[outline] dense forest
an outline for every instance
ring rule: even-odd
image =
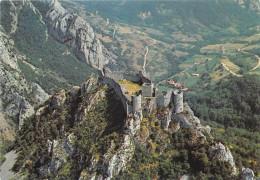
[[[188,94],[186,98],[191,106],[195,111],[197,116],[205,120],[215,121],[228,127],[236,127],[248,129],[248,130],[258,132],[260,131],[260,91],[259,76],[251,75],[247,75],[241,78],[231,76],[227,79],[223,79],[218,82],[214,85],[209,85],[201,89],[201,83],[193,87],[194,92]]]
[[[237,77],[231,76],[218,82],[217,84],[204,87],[203,84],[199,84],[193,87],[194,92],[188,93],[185,97],[197,116],[201,119],[203,123],[211,126],[213,136],[219,141],[229,145],[230,148],[235,159],[236,164],[239,168],[244,167],[249,167],[254,171],[256,175],[260,175],[260,163],[259,159],[260,155],[260,149],[259,145],[260,141],[260,110],[260,77],[255,75],[247,75],[243,77]]]

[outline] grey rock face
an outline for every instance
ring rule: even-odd
[[[70,13],[65,10],[57,0],[43,0],[49,9],[46,14],[47,24],[49,27],[49,31],[55,38],[61,42],[66,44],[71,47],[74,51],[75,55],[81,60],[86,62],[93,67],[97,69],[102,69],[108,62],[113,60],[113,57],[109,56],[105,57],[103,51],[104,47],[96,36],[92,28],[84,19],[79,16]],[[105,53],[108,54],[110,53]]]
[[[80,87],[78,86],[73,86],[70,90],[69,94],[70,94],[73,100],[73,101],[77,100],[80,94]]]
[[[105,179],[109,180],[115,176],[119,174],[120,171],[125,169],[126,167],[127,162],[129,162],[134,154],[135,146],[133,141],[129,135],[124,135],[124,141],[119,149],[113,155],[109,150],[106,154],[105,153],[103,158],[105,163],[106,162],[108,161],[108,163],[103,164],[103,169],[106,173],[108,177]],[[96,177],[95,179],[97,179]],[[102,179],[104,179],[103,177]]]
[[[137,115],[133,117],[128,117],[126,120],[125,124],[125,128],[124,132],[129,135],[132,136],[134,136],[135,135],[137,131],[139,131],[141,123],[141,118]]]
[[[172,111],[172,110],[167,109],[164,115],[160,120],[161,120],[161,126],[164,130],[168,130],[168,127],[171,121]]]
[[[60,91],[53,96],[50,102],[50,106],[49,106],[51,111],[57,109],[61,109],[63,106],[65,102],[66,98],[65,90],[64,89]]]
[[[195,130],[196,130],[197,136],[199,136],[205,138],[206,138],[206,135],[210,135],[208,136],[212,137],[210,133],[210,127],[208,126],[205,127],[200,124],[200,120],[195,116],[193,112],[190,108],[187,103],[184,103],[184,111],[181,113],[177,113],[179,114],[173,113],[172,116],[172,120],[175,121],[180,122],[183,126],[187,128],[191,128]]]
[[[74,135],[72,134],[68,135],[70,136],[66,136],[64,140],[54,140],[52,141],[48,140],[48,150],[47,154],[43,154],[40,160],[41,163],[43,164],[46,157],[51,155],[51,159],[47,164],[42,166],[39,170],[39,173],[44,176],[47,176],[52,174],[53,173],[57,172],[60,166],[66,162],[69,155],[73,154],[75,149],[73,145],[73,141]]]
[[[89,78],[88,80],[81,85],[81,94],[85,94],[88,93],[94,89],[95,89],[98,82],[97,81],[95,78]]]
[[[22,72],[19,67],[17,61],[17,55],[12,50],[12,45],[9,40],[7,36],[6,36],[1,32],[0,47],[0,62],[1,66],[0,71],[0,101],[1,101],[0,105],[0,109],[1,113],[5,116],[7,120],[10,118],[18,122],[19,122],[19,127],[21,127],[23,123],[24,119],[30,116],[34,113],[34,105],[40,105],[49,98],[48,94],[44,92],[44,91],[38,84],[34,83],[28,83],[24,77]]]
[[[210,156],[214,158],[218,158],[219,161],[228,162],[232,167],[232,175],[236,175],[236,168],[234,160],[230,150],[228,147],[219,142],[219,143],[212,146],[211,147],[209,150]]]
[[[255,180],[254,176],[254,172],[249,168],[245,168],[243,166],[241,170],[240,168],[240,175],[242,179],[247,180]]]

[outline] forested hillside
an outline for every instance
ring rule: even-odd
[[[196,114],[200,117],[205,120],[214,121],[222,124],[227,127],[235,127],[244,128],[251,131],[260,132],[260,111],[259,113],[260,105],[260,77],[253,75],[248,75],[241,78],[233,77],[229,77],[225,79],[221,80],[214,85],[209,85],[205,87],[201,90],[201,83],[193,87],[194,91],[189,93],[187,97],[187,101],[196,109]]]

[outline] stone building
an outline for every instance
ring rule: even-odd
[[[143,83],[142,86],[142,96],[147,97],[153,97],[154,88],[154,84],[152,83]]]
[[[174,107],[175,113],[181,113],[183,110],[183,92],[180,90],[175,91],[171,90],[167,91],[159,91],[154,85],[151,80],[144,76],[142,72],[137,73],[131,72],[113,72],[108,69],[110,68],[104,68],[104,70],[99,72],[100,77],[103,81],[103,83],[108,84],[113,88],[120,98],[124,108],[128,117],[130,114],[134,115],[138,115],[142,120],[142,111],[143,109],[142,104],[153,103],[153,108],[160,107],[166,107],[172,102],[174,103]],[[126,93],[126,89],[121,85],[116,80],[125,80],[140,84],[142,89],[139,95],[131,95]]]
[[[174,99],[173,97],[174,101],[174,105],[175,113],[179,113],[183,111],[183,92],[181,91],[174,91]]]

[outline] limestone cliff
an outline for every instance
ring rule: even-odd
[[[115,60],[112,58],[111,53],[107,53],[107,51],[96,36],[92,28],[84,19],[77,15],[69,12],[65,9],[62,6],[57,0],[41,0],[46,5],[47,9],[45,16],[47,24],[49,28],[49,33],[55,37],[59,41],[66,44],[73,49],[74,53],[80,60],[85,61],[93,67],[97,69],[101,69],[110,62],[114,64]]]
[[[34,83],[28,83],[19,67],[17,56],[20,54],[16,54],[9,38],[1,30],[0,49],[0,97],[1,131],[1,141],[8,140],[14,140],[16,126],[15,123],[18,123],[20,127],[26,118],[30,116],[34,113],[34,107],[41,104],[48,98],[48,94],[44,92],[44,91],[38,84]]]

